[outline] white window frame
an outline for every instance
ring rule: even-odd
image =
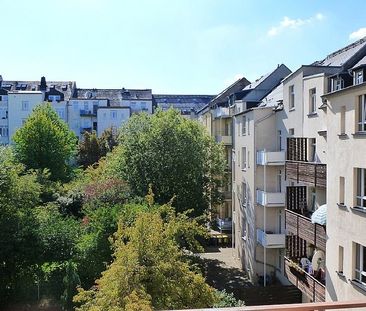
[[[366,101],[365,99],[366,95],[361,95],[359,96],[358,105],[357,110],[356,108],[357,114],[357,128],[358,132],[365,132],[366,130]]]
[[[364,260],[366,260],[363,255],[364,255],[364,248],[366,248],[362,245],[357,243],[355,243],[356,248],[355,253],[355,259],[354,278],[355,280],[365,286],[366,286],[366,269],[364,270],[363,271]],[[357,266],[357,260],[358,258],[358,262],[359,266]],[[362,280],[364,277],[365,281],[363,282]]]
[[[309,113],[312,114],[316,113],[316,88],[311,88],[309,91]]]
[[[295,95],[294,84],[289,86],[289,109],[291,109],[295,108]]]
[[[358,208],[362,209],[366,209],[366,193],[365,186],[366,169],[362,168],[357,168],[356,171],[356,194],[355,207]]]
[[[332,91],[336,91],[341,90],[344,86],[344,80],[340,77],[338,78],[336,78],[332,79]]]
[[[362,84],[363,82],[363,69],[359,70],[354,72],[354,83],[355,85]]]
[[[3,137],[8,137],[9,133],[8,135],[9,132],[8,131],[8,126],[0,126],[0,136]]]
[[[61,96],[59,95],[50,95],[48,96],[49,100],[54,101],[60,101],[61,100]]]
[[[22,111],[29,111],[29,101],[22,101]]]

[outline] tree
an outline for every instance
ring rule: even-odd
[[[202,276],[190,270],[188,263],[183,260],[185,254],[176,241],[176,234],[182,230],[176,228],[182,225],[180,218],[175,216],[175,211],[168,206],[139,213],[133,225],[128,228],[122,220],[114,237],[115,259],[97,282],[97,290],[91,290],[87,291],[81,290],[74,300],[82,305],[76,310],[82,311],[97,310],[144,310],[212,307],[218,300],[216,291],[207,284]]]
[[[85,168],[99,161],[101,155],[99,142],[95,131],[94,130],[91,134],[87,131],[85,131],[82,138],[79,142],[78,149],[78,163],[84,167]]]
[[[76,147],[76,138],[73,132],[69,130],[67,124],[60,119],[49,103],[37,105],[22,127],[17,130],[13,137],[15,151],[17,159],[26,166],[27,169],[49,169],[51,180],[65,180],[68,176],[70,167],[68,163],[74,154]]]
[[[117,135],[113,132],[112,128],[107,128],[101,135],[99,139],[100,152],[101,156],[105,156],[110,152],[116,147],[118,143],[117,139]]]
[[[120,130],[119,146],[115,148],[109,159],[110,166],[109,171],[113,174],[119,175],[122,179],[127,181],[133,194],[137,196],[144,196],[150,184],[152,185],[156,202],[162,204],[175,197],[173,204],[178,212],[193,208],[195,216],[203,214],[211,204],[219,202],[218,189],[222,182],[220,178],[224,173],[225,164],[223,148],[215,142],[198,122],[184,118],[175,110],[171,109],[167,111],[158,111],[153,115],[142,114],[133,116]]]

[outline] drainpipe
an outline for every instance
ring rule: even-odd
[[[264,234],[266,234],[266,205],[267,201],[266,194],[266,165],[267,167],[266,158],[266,149],[264,149],[264,160],[265,158],[264,165],[264,203]],[[264,247],[264,283],[264,287],[266,287],[266,251],[266,247]]]

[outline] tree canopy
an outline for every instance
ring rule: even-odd
[[[119,138],[119,145],[115,150],[111,160],[113,168],[112,172],[121,176],[121,178],[127,181],[134,195],[143,196],[151,183],[156,202],[162,204],[174,198],[173,204],[178,213],[187,209],[193,209],[195,215],[201,215],[209,208],[210,204],[218,203],[218,189],[222,181],[217,177],[223,175],[225,164],[223,148],[213,140],[198,122],[182,117],[178,111],[171,109],[167,111],[158,111],[152,115],[143,114],[135,115],[121,128]]]
[[[76,149],[76,137],[64,121],[60,119],[55,111],[49,103],[44,103],[39,105],[35,108],[22,127],[17,130],[13,137],[15,154],[18,160],[25,165],[27,169],[49,169],[51,179],[56,180],[63,180],[68,177],[69,171],[69,162],[74,154]]]

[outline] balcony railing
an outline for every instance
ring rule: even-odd
[[[263,206],[274,207],[278,207],[285,206],[285,193],[281,192],[265,192],[261,190],[257,190],[256,193],[256,200],[257,204],[259,204]]]
[[[219,135],[215,136],[215,138],[216,142],[221,143],[223,143],[225,145],[231,145],[232,143],[232,136],[224,136]]]
[[[266,248],[285,248],[285,234],[277,234],[265,232],[261,229],[257,229],[257,242]]]
[[[311,162],[293,161],[286,161],[285,172],[286,170],[286,178],[312,186],[326,187],[326,164],[316,163]]]
[[[285,152],[283,151],[269,152],[261,150],[259,151],[257,151],[257,156],[256,161],[257,165],[284,165],[285,163]]]
[[[97,111],[91,110],[80,110],[80,116],[96,116],[97,113],[95,112]]]
[[[230,116],[230,112],[229,107],[217,107],[217,108],[213,110],[213,117],[216,118],[229,118]]]
[[[309,303],[289,304],[271,305],[249,306],[243,307],[221,308],[214,308],[196,309],[174,310],[177,311],[231,311],[312,311],[339,310],[359,308],[366,308],[366,300],[360,300],[358,301],[336,302],[321,302]]]
[[[286,229],[287,233],[292,233],[290,234],[296,235],[302,239],[314,245],[315,247],[325,251],[326,249],[326,231],[324,227],[318,224],[313,224],[310,219],[304,216],[292,211],[286,209]]]
[[[289,258],[285,257],[285,273],[290,282],[294,285],[309,298],[316,302],[325,302],[325,286],[304,270],[291,261]]]

